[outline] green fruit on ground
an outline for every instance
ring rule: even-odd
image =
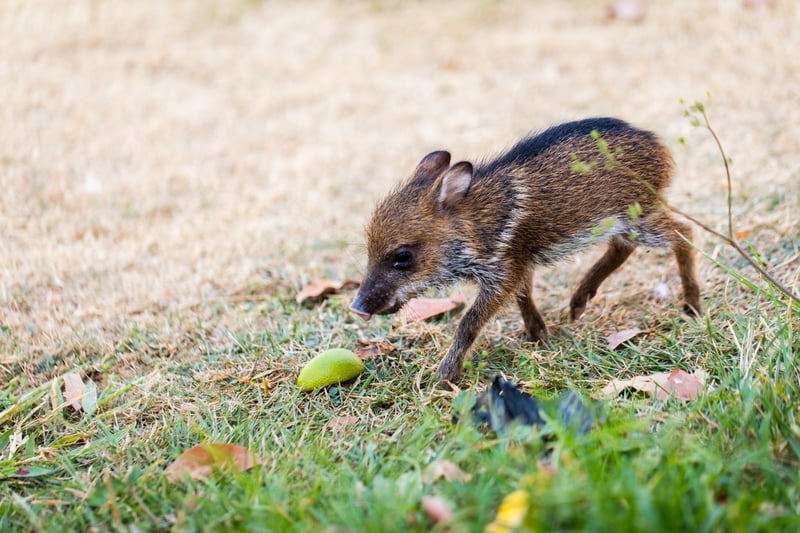
[[[347,381],[356,377],[366,369],[363,363],[352,351],[347,349],[337,348],[324,351],[316,356],[303,368],[298,376],[297,385],[302,391],[309,391],[314,389]]]

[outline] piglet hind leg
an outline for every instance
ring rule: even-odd
[[[506,291],[498,294],[484,288],[479,293],[473,304],[466,312],[458,325],[452,344],[447,353],[440,363],[436,376],[436,380],[441,383],[448,382],[456,384],[460,379],[463,372],[463,365],[474,342],[484,325],[501,307],[510,294]]]
[[[685,300],[684,311],[691,316],[701,315],[702,311],[699,285],[695,268],[695,251],[690,242],[692,238],[692,228],[688,225],[668,217],[671,228],[667,235],[671,242],[678,266]]]
[[[695,250],[690,243],[693,234],[691,226],[675,219],[667,212],[656,212],[644,218],[639,225],[639,240],[642,245],[656,247],[670,246],[674,253],[678,266],[685,303],[683,308],[686,313],[692,316],[699,315],[702,311],[700,297],[700,290],[695,269]]]
[[[583,278],[573,295],[570,302],[570,315],[572,320],[576,320],[584,313],[589,300],[595,296],[597,290],[605,279],[625,262],[635,248],[634,244],[627,242],[621,237],[615,236],[611,240],[605,254],[594,264]]]
[[[532,292],[533,286],[533,271],[524,275],[516,296],[516,300],[525,325],[525,335],[530,341],[545,343],[547,340],[548,335],[545,323],[534,303]]]

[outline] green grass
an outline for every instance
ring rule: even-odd
[[[695,401],[658,401],[636,395],[603,402],[604,421],[585,437],[559,429],[520,429],[502,437],[475,425],[456,407],[465,399],[430,387],[431,368],[448,343],[456,321],[392,328],[388,319],[363,327],[346,312],[344,299],[335,298],[312,308],[296,306],[285,288],[259,303],[243,303],[236,308],[251,329],[220,331],[197,320],[189,338],[170,338],[182,317],[170,317],[161,330],[120,332],[114,360],[87,351],[84,369],[99,382],[98,410],[91,416],[51,407],[61,388],[56,376],[34,389],[23,375],[0,388],[0,410],[17,408],[0,420],[0,530],[139,530],[374,531],[446,529],[431,524],[420,507],[425,494],[443,497],[455,514],[454,530],[481,531],[493,520],[504,496],[521,488],[531,495],[524,526],[529,530],[575,530],[796,531],[800,526],[800,375],[795,356],[800,349],[798,309],[788,309],[767,294],[735,284],[726,288],[727,301],[708,299],[708,315],[698,320],[686,319],[675,310],[653,307],[641,324],[650,331],[613,352],[605,348],[603,336],[589,327],[554,331],[552,346],[541,350],[510,335],[517,326],[513,312],[503,316],[504,334],[483,336],[465,384],[470,394],[498,370],[541,398],[554,397],[570,386],[588,397],[610,379],[680,367],[706,369],[714,388]],[[368,371],[352,383],[302,395],[293,384],[297,369],[317,351],[330,346],[354,346],[358,338],[389,339],[399,351],[368,361]],[[266,463],[248,472],[169,484],[162,471],[178,454],[196,444],[211,441],[238,443],[256,451]],[[469,482],[430,479],[422,474],[431,463],[448,459],[472,476]],[[270,393],[225,375],[271,381]],[[356,417],[343,427],[327,425],[334,417]],[[41,475],[14,478],[20,467]],[[122,372],[119,360],[126,360],[133,371]],[[12,454],[9,444],[27,438]]]

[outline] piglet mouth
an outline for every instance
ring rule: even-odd
[[[367,313],[355,307],[355,303],[351,305],[349,309],[365,321],[369,321],[371,319],[372,315],[372,314]]]
[[[396,298],[394,297],[384,306],[378,310],[370,313],[364,306],[362,301],[357,297],[352,303],[349,308],[349,309],[365,321],[369,321],[373,314],[386,315],[395,313],[402,307],[402,303],[398,302]]]

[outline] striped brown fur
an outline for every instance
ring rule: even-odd
[[[455,382],[460,378],[465,357],[482,327],[508,300],[515,299],[521,312],[529,339],[546,341],[547,329],[531,295],[534,266],[555,263],[599,242],[609,243],[606,253],[588,270],[570,301],[571,318],[578,319],[604,279],[619,267],[637,246],[673,248],[678,264],[688,313],[699,313],[701,308],[692,247],[685,241],[693,236],[689,226],[673,218],[657,199],[670,183],[674,164],[668,151],[654,134],[609,117],[565,123],[524,139],[502,155],[473,165],[467,161],[450,165],[450,154],[441,150],[425,156],[411,176],[378,204],[366,229],[368,260],[366,278],[351,308],[363,317],[396,312],[409,299],[431,287],[443,287],[461,280],[475,281],[480,289],[477,298],[460,321],[452,345],[437,369],[438,380]]]

